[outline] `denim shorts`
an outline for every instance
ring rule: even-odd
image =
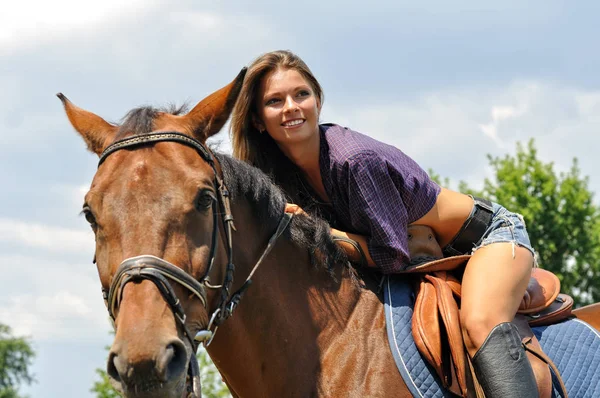
[[[492,219],[489,226],[478,243],[474,244],[473,252],[480,248],[493,243],[513,243],[513,257],[515,254],[515,245],[525,248],[531,252],[535,259],[537,258],[535,251],[532,247],[523,217],[520,214],[511,212],[504,207],[496,203],[492,203],[493,212]]]

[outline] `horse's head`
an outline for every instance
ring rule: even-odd
[[[186,393],[185,388],[198,372],[188,371],[195,363],[195,334],[209,327],[208,304],[214,299],[218,301],[218,290],[207,294],[204,282],[209,278],[217,285],[226,275],[221,267],[210,268],[214,258],[225,254],[227,248],[216,244],[220,237],[217,233],[217,214],[227,213],[228,205],[225,189],[218,177],[218,166],[205,144],[206,139],[220,130],[226,121],[237,98],[245,74],[243,70],[232,83],[209,96],[184,115],[141,108],[130,112],[121,126],[110,124],[98,116],[75,106],[63,95],[59,94],[71,124],[84,139],[89,149],[100,157],[99,166],[85,200],[83,211],[95,234],[97,267],[110,314],[114,320],[116,331],[115,339],[110,351],[107,370],[112,382],[129,397],[180,397]]]

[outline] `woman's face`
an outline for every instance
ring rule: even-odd
[[[288,148],[293,145],[306,141],[318,133],[318,123],[320,108],[320,103],[308,81],[297,71],[293,69],[278,69],[263,77],[257,98],[257,108],[260,120],[255,122],[259,130],[266,130],[271,137],[281,146]]]

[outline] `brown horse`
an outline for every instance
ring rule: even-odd
[[[120,126],[110,124],[94,114],[80,109],[59,93],[72,126],[83,137],[89,149],[101,157],[99,166],[82,210],[96,235],[96,264],[109,310],[117,330],[106,368],[113,384],[128,397],[177,397],[198,395],[195,353],[198,339],[213,339],[207,350],[235,397],[357,397],[412,396],[397,369],[387,341],[384,311],[376,280],[367,274],[363,278],[348,266],[344,255],[332,240],[325,222],[302,215],[290,219],[284,215],[285,197],[264,174],[228,156],[214,153],[205,146],[206,139],[220,131],[229,115],[244,78],[244,69],[232,83],[207,97],[186,114],[146,108],[130,111]],[[589,316],[599,319],[597,310]]]

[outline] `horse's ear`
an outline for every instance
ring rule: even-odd
[[[113,140],[118,129],[118,127],[107,122],[100,117],[88,111],[82,109],[76,106],[67,99],[61,92],[56,95],[62,102],[69,120],[74,128],[83,138],[87,145],[89,150],[99,155]]]
[[[197,104],[185,117],[186,121],[195,133],[197,139],[204,141],[209,137],[219,132],[226,122],[234,106],[240,92],[247,69],[243,68],[234,80],[229,84],[210,95]]]

